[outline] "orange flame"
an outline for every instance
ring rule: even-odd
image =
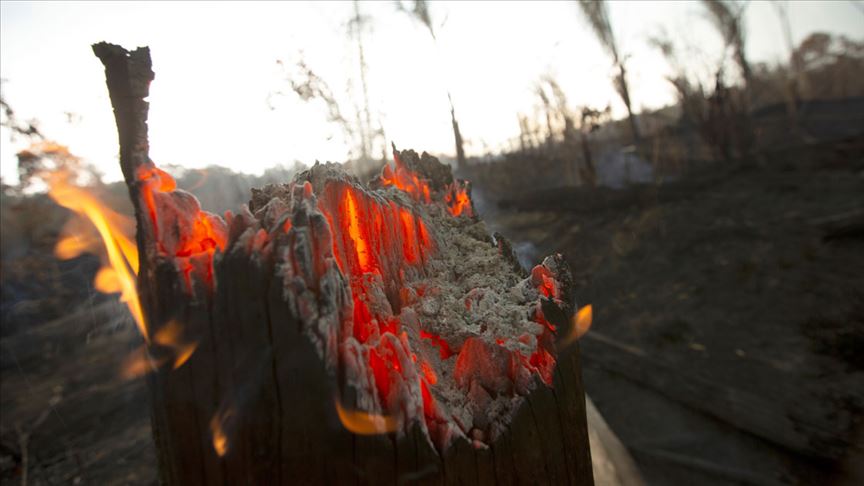
[[[590,329],[592,322],[592,316],[593,314],[592,305],[588,304],[579,309],[577,313],[571,318],[572,329],[569,335],[562,339],[559,347],[563,349],[565,347],[581,337]]]
[[[399,422],[397,418],[392,416],[372,414],[360,411],[344,409],[337,398],[335,402],[336,410],[341,422],[346,429],[355,434],[360,435],[374,435],[394,432],[398,428]]]
[[[173,369],[177,369],[183,365],[191,356],[197,348],[198,342],[185,342],[181,339],[182,327],[177,321],[172,320],[166,325],[158,330],[154,337],[154,343],[170,348],[174,351],[174,357]]]
[[[71,172],[61,170],[45,176],[49,189],[49,194],[58,204],[75,212],[77,218],[69,221],[64,231],[75,231],[60,239],[54,248],[55,255],[62,259],[74,258],[85,252],[101,253],[103,247],[108,262],[99,269],[94,279],[94,287],[102,293],[121,293],[120,300],[126,303],[146,341],[150,343],[149,332],[145,323],[136,287],[136,276],[139,265],[137,247],[125,233],[123,229],[132,227],[131,219],[109,209],[89,191],[73,184]],[[156,344],[173,350],[173,368],[177,369],[187,361],[197,348],[197,342],[185,342],[179,338],[183,329],[177,322],[171,321],[157,331],[153,339]],[[121,368],[121,376],[128,379],[143,375],[167,362],[167,357],[154,358],[148,354],[147,347],[143,346],[128,356]],[[95,229],[98,235],[86,233]]]
[[[120,300],[126,304],[145,340],[150,341],[137,292],[135,276],[138,270],[138,254],[136,245],[120,229],[129,219],[110,210],[89,192],[71,183],[72,175],[67,171],[61,170],[47,175],[46,180],[49,187],[49,196],[60,205],[74,211],[78,218],[89,220],[98,232],[107,254],[108,264],[98,271],[94,284],[100,291],[113,293],[117,292],[121,293]],[[60,258],[72,258],[87,250],[91,250],[97,239],[88,237],[78,238],[74,235],[61,239],[55,247],[55,254]]]
[[[394,167],[392,170],[389,164],[385,165],[381,175],[381,182],[383,186],[394,186],[400,190],[412,196],[415,200],[424,202],[428,204],[431,200],[430,189],[427,183],[419,178],[417,174],[408,169],[401,161],[396,153],[394,153]]]
[[[90,237],[89,235],[71,234],[73,235],[62,236],[58,241],[55,247],[54,252],[56,257],[62,260],[66,260],[75,258],[93,248],[97,247],[101,240],[97,237]]]
[[[447,203],[449,212],[455,217],[457,217],[463,214],[470,217],[473,216],[471,202],[466,185],[461,184],[457,181],[454,181],[445,196],[445,202]]]
[[[178,369],[186,363],[196,350],[198,345],[198,341],[186,342],[181,337],[183,328],[178,322],[173,320],[158,330],[153,337],[153,344],[170,349],[170,354],[161,354],[157,357],[150,354],[146,346],[142,346],[130,354],[125,360],[121,368],[121,376],[126,379],[133,379],[144,375],[164,365],[173,357],[172,369]]]
[[[176,370],[185,364],[196,350],[198,342],[186,342],[181,338],[182,326],[176,321],[172,321],[158,330],[153,337],[153,344],[170,349],[170,354],[154,356],[149,353],[147,346],[142,346],[134,351],[125,359],[121,369],[121,376],[126,379],[133,379],[144,375],[164,365],[173,357],[172,368]]]
[[[212,418],[209,425],[211,431],[213,448],[219,457],[223,457],[229,450],[229,445],[228,437],[226,432],[228,420],[232,418],[235,414],[234,409],[229,407],[225,410],[217,412]]]
[[[74,212],[73,218],[68,221],[54,250],[55,255],[61,259],[71,259],[87,251],[103,256],[103,265],[98,271],[94,279],[94,287],[102,293],[120,293],[120,300],[126,304],[147,344],[130,354],[121,366],[121,376],[128,378],[138,377],[172,360],[174,370],[186,363],[197,348],[197,342],[188,342],[181,339],[182,325],[172,320],[157,330],[151,341],[150,330],[145,322],[136,286],[136,278],[139,267],[139,257],[136,244],[128,234],[134,231],[134,223],[131,218],[112,211],[91,190],[76,185],[77,171],[74,166],[66,165],[51,171],[46,170],[39,174],[49,188],[49,196],[58,204]],[[33,153],[51,157],[73,157],[64,146],[50,143],[32,146]],[[173,179],[166,173],[154,168],[150,176],[152,181],[159,181],[160,190],[173,187]],[[156,357],[151,356],[147,348],[152,345],[167,348],[172,352],[166,356],[161,354]],[[209,221],[200,222],[204,233],[210,232]]]
[[[164,360],[158,361],[153,360],[147,351],[145,346],[141,346],[127,356],[121,367],[121,377],[125,379],[133,379],[144,375],[153,370],[164,362]]]

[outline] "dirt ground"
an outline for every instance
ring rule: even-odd
[[[611,427],[634,456],[648,484],[862,484],[864,429],[861,419],[864,396],[864,240],[860,231],[837,229],[864,208],[864,141],[859,139],[765,155],[751,161],[692,168],[676,182],[636,186],[620,190],[545,189],[517,194],[497,194],[477,181],[477,207],[493,229],[506,234],[529,261],[554,250],[565,254],[577,276],[579,303],[594,305],[594,326],[581,342],[588,392]],[[156,470],[144,379],[123,380],[119,371],[125,358],[141,341],[119,303],[89,299],[53,319],[3,335],[0,365],[0,483],[20,485],[25,470],[28,484],[155,484]]]
[[[125,308],[119,303],[111,301],[81,307],[64,317],[2,338],[2,381],[0,385],[0,407],[2,411],[0,442],[0,480],[3,484],[26,484],[22,480],[23,470],[27,470],[27,485],[73,484],[117,485],[122,484],[156,484],[156,463],[150,428],[150,416],[145,384],[141,378],[130,380],[121,378],[122,361],[140,344],[141,339]]]
[[[563,252],[577,276],[579,302],[593,304],[595,325],[582,341],[587,393],[633,455],[649,484],[864,484],[864,427],[861,420],[864,397],[864,237],[861,226],[841,230],[839,221],[864,222],[864,139],[856,139],[762,155],[754,160],[692,169],[676,182],[646,185],[618,191],[569,189],[530,191],[517,195],[493,195],[479,186],[485,218],[530,257],[553,251]]]

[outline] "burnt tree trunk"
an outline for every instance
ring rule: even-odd
[[[105,66],[107,82],[118,128],[122,170],[135,208],[138,227],[137,241],[141,257],[138,286],[148,330],[148,350],[154,370],[147,376],[160,479],[163,484],[414,484],[593,484],[578,344],[559,352],[551,386],[536,386],[517,409],[507,430],[487,446],[476,447],[462,437],[440,452],[416,424],[403,434],[356,435],[343,427],[334,404],[339,377],[322,361],[320,344],[309,338],[310,311],[320,321],[334,319],[345,303],[342,275],[330,270],[320,276],[334,291],[311,297],[286,293],[286,279],[277,270],[284,262],[276,252],[243,250],[233,247],[185,259],[186,273],[156,245],[167,233],[182,233],[180,217],[173,226],[155,225],[153,202],[142,195],[159,176],[148,157],[146,98],[153,75],[147,47],[130,52],[102,42],[92,47]],[[323,218],[294,213],[291,250],[315,252]],[[247,212],[228,218],[228,242],[249,225],[253,215]],[[176,358],[177,341],[196,344],[189,360]],[[201,258],[209,261],[212,274],[201,280],[187,277],[201,268]],[[164,337],[176,322],[183,323],[183,334],[170,343]],[[316,264],[312,256],[306,259],[296,255],[295,265]],[[197,203],[181,197],[174,200],[197,207]],[[567,320],[550,312],[549,321]],[[311,301],[318,308],[303,307]]]
[[[454,140],[456,153],[457,167],[460,170],[464,170],[466,166],[466,159],[464,149],[464,144],[458,122],[455,115],[455,109],[453,105],[452,98],[448,91],[448,100],[450,104],[451,123],[454,135]]]
[[[638,144],[640,140],[640,135],[637,121],[632,109],[629,87],[626,77],[626,71],[623,62],[618,62],[619,73],[617,77],[617,87],[628,113],[628,120],[634,144]]]

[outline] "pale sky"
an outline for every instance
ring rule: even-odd
[[[290,92],[276,59],[291,63],[302,53],[308,65],[329,83],[334,92],[348,102],[348,78],[357,78],[356,43],[346,35],[352,3],[59,2],[43,3],[1,1],[0,6],[0,69],[4,96],[21,119],[38,119],[42,132],[100,168],[110,181],[120,178],[116,132],[101,65],[89,45],[104,40],[130,48],[149,44],[157,79],[151,85],[150,137],[152,158],[159,164],[175,164],[190,168],[216,164],[256,174],[276,164],[311,163],[317,160],[344,161],[348,150],[339,128],[327,123],[323,105],[303,103]],[[371,107],[379,114],[388,138],[401,147],[448,155],[454,152],[445,87],[451,90],[469,155],[498,149],[519,133],[517,113],[531,113],[538,101],[532,87],[543,74],[553,74],[568,96],[570,107],[611,105],[619,117],[625,112],[610,83],[611,63],[572,2],[555,2],[429,2],[439,41],[436,47],[425,28],[387,2],[361,3],[361,11],[371,17],[371,31],[365,39]],[[622,51],[629,56],[629,78],[635,107],[657,108],[673,101],[673,93],[664,78],[669,69],[658,53],[646,45],[646,38],[664,28],[674,39],[699,53],[692,61],[708,70],[721,55],[722,43],[697,2],[612,2],[609,14]],[[864,14],[848,1],[789,2],[789,14],[795,43],[814,31],[826,31],[864,38]],[[747,52],[752,62],[778,62],[788,55],[772,4],[753,1],[747,8]],[[17,181],[15,154],[23,142],[11,143],[5,128],[0,136],[0,173],[5,181]],[[281,89],[289,95],[268,100],[270,94]]]

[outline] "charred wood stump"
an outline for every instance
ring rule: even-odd
[[[483,223],[473,213],[468,182],[453,179],[449,168],[428,155],[394,150],[395,167],[386,166],[380,177],[365,185],[334,164],[315,165],[289,182],[254,190],[248,206],[220,217],[203,211],[193,196],[176,188],[173,179],[148,160],[146,95],[153,76],[147,48],[131,52],[102,42],[93,48],[103,63],[120,136],[122,168],[135,209],[138,227],[140,304],[145,320],[153,430],[163,484],[341,484],[346,483],[593,484],[578,347],[572,344],[575,305],[570,272],[561,256],[551,256],[523,275],[505,239],[489,237]]]

